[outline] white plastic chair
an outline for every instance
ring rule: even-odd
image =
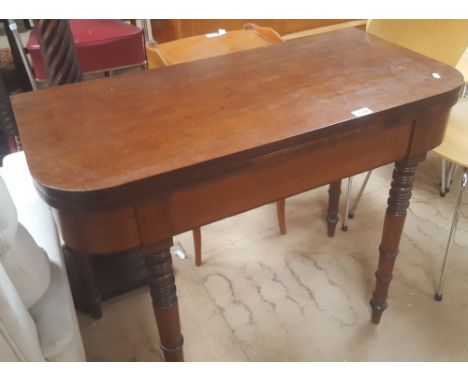
[[[448,64],[454,67],[459,62],[457,69],[468,74],[468,65],[465,59],[461,59],[468,45],[468,20],[369,20],[366,28],[367,32],[381,38]],[[347,232],[349,220],[353,218],[358,205],[371,174],[372,170],[367,173],[356,199],[351,209],[350,204],[352,184],[352,177],[348,178],[348,183],[344,216],[342,230]],[[455,173],[455,165],[451,165],[447,168],[446,162],[443,158],[442,165],[440,196],[446,196]]]

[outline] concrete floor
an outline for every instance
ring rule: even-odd
[[[287,236],[279,236],[274,205],[268,205],[202,228],[204,264],[198,268],[194,266],[192,237],[190,231],[175,238],[190,256],[186,261],[174,256],[183,334],[185,338],[184,353],[188,361],[468,361],[468,207],[462,215],[449,267],[443,303],[434,302],[433,296],[438,280],[445,244],[448,237],[459,180],[448,196],[441,198],[437,189],[440,171],[440,160],[431,153],[419,169],[389,295],[389,305],[379,326],[371,325],[369,300],[372,292],[384,212],[393,165],[389,165],[374,171],[356,215],[347,232],[338,230],[334,239],[327,238],[324,221],[327,199],[326,188],[322,187],[287,199]],[[103,303],[104,317],[97,321],[80,314],[79,318],[88,359],[92,361],[162,361],[158,336],[147,289],[143,288]],[[355,177],[355,196],[364,174]]]

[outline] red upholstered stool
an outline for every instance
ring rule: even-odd
[[[143,31],[139,28],[119,20],[70,20],[70,25],[79,58],[81,70],[85,73],[90,72],[105,71],[118,68],[145,64],[146,60],[143,37]],[[32,30],[27,44],[27,48],[31,57],[36,78],[40,80],[48,79],[45,71],[43,61],[40,52],[40,47],[34,30]]]

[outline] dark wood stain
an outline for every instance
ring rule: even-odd
[[[372,306],[372,322],[378,323],[387,304],[387,295],[406,214],[416,167],[428,151],[441,143],[450,109],[456,102],[463,83],[463,75],[450,67],[356,30],[341,30],[281,44],[168,67],[153,71],[63,86],[13,97],[13,105],[31,173],[43,198],[57,210],[64,240],[72,250],[83,253],[108,254],[140,247],[146,260],[155,315],[165,360],[183,360],[183,345],[174,277],[169,253],[173,235],[331,182],[328,233],[333,233],[338,211],[339,179],[392,162],[396,163],[384,226]],[[369,115],[357,118],[350,112],[365,107],[374,111]]]
[[[283,44],[173,66],[151,71],[75,84],[13,96],[12,101],[31,172],[45,194],[51,193],[60,199],[60,191],[86,192],[86,198],[91,196],[90,191],[101,191],[100,197],[109,196],[113,188],[126,184],[157,181],[158,177],[184,169],[219,161],[224,158],[234,161],[313,140],[318,132],[330,134],[337,128],[351,128],[355,119],[351,111],[365,107],[372,109],[375,117],[384,115],[386,111],[409,104],[414,108],[423,107],[431,101],[429,97],[458,92],[462,76],[450,67],[381,40],[358,30],[344,30],[296,40]],[[432,78],[432,72],[440,73],[442,80]]]

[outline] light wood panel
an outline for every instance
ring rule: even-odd
[[[281,35],[285,35],[302,31],[353,21],[353,19],[168,19],[166,20],[151,20],[151,24],[153,33],[153,38],[160,43],[166,42],[182,38],[204,34],[217,31],[221,28],[229,31],[242,29],[245,23],[253,23],[260,26],[270,27],[277,31]]]

